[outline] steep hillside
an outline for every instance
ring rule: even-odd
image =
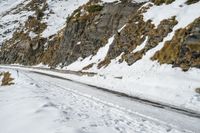
[[[128,94],[148,99],[159,100],[170,104],[183,106],[183,107],[200,111],[200,96],[194,90],[200,87],[200,82],[199,78],[200,70],[200,0],[194,0],[118,0],[89,0],[48,0],[44,1],[38,0],[19,0],[13,3],[13,0],[7,0],[7,4],[12,1],[13,5],[0,4],[5,9],[0,11],[1,18],[0,23],[0,41],[2,44],[0,54],[0,64],[45,65],[54,68],[82,72],[97,73],[92,77],[83,76],[78,78],[74,76],[74,79],[78,80]]]
[[[162,64],[166,63],[187,70],[191,67],[200,67],[199,56],[199,12],[198,10],[199,2],[190,0],[186,1],[174,0],[169,1],[159,0],[152,1],[153,3],[144,0],[134,1],[124,0],[120,2],[92,0],[88,2],[87,0],[75,1],[53,1],[49,0],[45,1],[35,0],[18,1],[11,5],[12,0],[8,0],[6,5],[6,0],[1,4],[2,8],[1,13],[1,42],[3,45],[1,48],[1,63],[17,63],[27,65],[35,65],[41,63],[55,67],[59,65],[63,67],[75,62],[77,59],[89,57],[91,55],[95,55],[101,47],[105,45],[110,37],[114,35],[114,39],[109,49],[105,59],[98,63],[96,62],[89,64],[83,68],[88,69],[95,63],[97,63],[98,68],[108,65],[112,60],[121,55],[120,63],[124,61],[131,65],[142,58],[145,53],[162,42],[166,45],[159,51],[155,51],[155,55],[150,58],[156,60]],[[170,32],[171,38],[162,40],[169,35]],[[138,51],[135,47],[141,46]]]
[[[136,13],[138,8],[143,4],[139,3],[134,3],[126,1],[117,3],[106,3],[110,1],[102,2],[98,1],[91,1],[84,5],[83,6],[84,1],[78,2],[76,3],[68,1],[66,2],[62,1],[67,5],[64,5],[65,9],[57,11],[56,6],[63,6],[62,2],[57,2],[53,1],[41,2],[36,0],[28,3],[25,7],[30,6],[34,7],[35,13],[28,18],[24,25],[25,26],[19,26],[22,28],[16,30],[11,39],[5,41],[2,47],[1,63],[18,63],[26,65],[30,65],[37,64],[41,62],[45,64],[49,64],[51,66],[55,66],[62,62],[63,65],[67,65],[75,61],[80,57],[84,58],[92,54],[93,55],[97,52],[99,48],[103,46],[107,42],[108,38],[116,32],[120,28],[126,23],[128,22],[129,16]],[[66,24],[65,28],[63,27],[65,23],[66,18]],[[25,43],[26,48],[22,46]],[[48,8],[53,5],[52,9]],[[58,35],[54,34],[58,32]],[[55,2],[57,5],[54,6]],[[67,12],[65,14],[62,12]],[[76,7],[81,6],[78,8]]]

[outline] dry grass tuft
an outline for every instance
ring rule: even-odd
[[[1,86],[6,86],[15,84],[13,82],[14,78],[11,77],[11,73],[9,72],[2,72],[1,74],[0,72],[0,77],[3,76]]]

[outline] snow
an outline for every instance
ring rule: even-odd
[[[16,0],[18,1],[14,0],[1,0],[0,3],[0,16],[4,14],[11,9],[15,8],[15,7],[21,3],[22,3],[26,0]]]
[[[67,89],[63,83],[61,87],[52,80],[32,74],[24,72],[20,72],[20,77],[16,71],[10,70],[15,78],[15,85],[6,87],[0,87],[0,108],[0,123],[1,127],[0,132],[5,133],[19,132],[22,133],[27,131],[41,133],[46,132],[50,133],[59,132],[106,132],[118,132],[113,121],[122,119],[126,121],[118,121],[118,128],[120,125],[120,130],[124,131],[123,127],[125,126],[127,132],[167,132],[166,127],[158,125],[154,123],[131,117],[132,124],[130,126],[126,124],[130,121],[130,116],[112,109],[106,106],[70,92],[62,90]],[[130,66],[125,62],[119,63],[122,54],[111,62],[107,67],[97,69],[98,63],[104,60],[106,56],[110,46],[114,40],[114,36],[108,39],[108,43],[104,47],[100,48],[96,55],[90,56],[84,59],[79,58],[78,60],[63,69],[77,71],[81,70],[88,65],[95,64],[88,70],[84,72],[93,72],[98,74],[91,77],[85,75],[81,76],[62,74],[67,78],[89,84],[105,88],[119,92],[149,100],[163,103],[198,112],[200,112],[200,95],[195,92],[196,88],[200,87],[200,81],[199,76],[200,70],[194,68],[184,73],[180,68],[174,68],[170,65],[160,65],[158,62],[150,60],[154,53],[162,48],[166,41],[171,40],[176,30],[180,28],[184,28],[189,24],[199,17],[200,11],[200,2],[190,5],[186,5],[184,0],[177,0],[171,4],[158,6],[154,5],[148,9],[144,16],[145,21],[151,19],[153,24],[157,27],[163,19],[168,19],[175,15],[178,23],[164,40],[155,47],[147,52],[142,59]],[[77,8],[81,5],[87,2],[87,0],[76,1],[74,0],[47,0],[48,8],[42,21],[46,23],[48,27],[42,34],[43,37],[48,37],[55,34],[65,26],[66,17],[72,13]],[[5,16],[1,16],[0,25],[4,25],[0,30],[0,34],[5,35],[4,32],[9,31],[5,36],[0,36],[0,45],[3,40],[11,38],[14,30],[26,21],[29,15],[35,14],[29,11],[22,11],[18,14],[13,14],[14,10]],[[21,1],[14,2],[13,0],[8,0],[8,4],[0,4],[0,14],[4,13],[9,8],[17,6]],[[133,53],[143,49],[148,38],[147,36],[145,41],[134,50]],[[39,67],[48,68],[48,66],[41,64],[33,67]],[[113,0],[103,0],[103,2],[113,2]],[[126,25],[118,30],[120,32]],[[179,132],[174,130],[170,130],[170,132]],[[98,125],[98,127],[94,127],[90,125]],[[31,38],[35,35],[30,33]],[[77,43],[81,46],[81,41]],[[145,1],[137,1],[140,2],[147,2]],[[19,6],[25,6],[25,4]]]
[[[81,43],[81,41],[77,42],[77,45],[80,45]]]
[[[46,23],[47,24],[47,28],[43,31],[42,36],[42,37],[46,38],[57,33],[60,30],[65,27],[66,20],[68,16],[70,16],[73,12],[75,10],[80,6],[87,3],[89,0],[55,0],[47,0],[48,8],[49,9],[45,11],[45,17],[44,17],[42,22]]]
[[[126,23],[123,27],[122,25],[122,28],[121,28],[117,31],[120,32],[126,27]]]
[[[86,95],[76,91],[76,87],[81,88],[78,90],[84,90],[84,86],[78,85],[74,83],[65,81],[51,77],[39,75],[28,71],[18,70],[18,71],[10,69],[1,68],[0,71],[9,71],[15,79],[15,84],[11,86],[0,87],[0,104],[1,108],[0,113],[0,121],[1,127],[0,132],[5,133],[11,133],[15,132],[20,133],[26,133],[27,131],[30,133],[42,133],[46,132],[51,133],[66,133],[64,132],[73,133],[78,133],[82,132],[93,133],[91,132],[100,133],[102,132],[107,133],[118,133],[122,132],[133,133],[168,133],[176,133],[187,132],[189,131],[179,130],[174,127],[165,124],[159,123],[149,119],[123,111],[111,106],[96,100],[92,96]]]
[[[192,69],[187,72],[183,72],[180,68],[174,68],[170,65],[160,65],[156,62],[151,61],[150,59],[156,51],[160,50],[163,46],[165,41],[171,40],[174,34],[177,29],[186,27],[190,23],[199,16],[200,12],[199,8],[200,6],[200,2],[190,5],[186,5],[184,0],[177,0],[171,4],[158,6],[154,5],[143,14],[145,20],[152,19],[152,23],[153,23],[157,26],[163,19],[167,19],[175,15],[178,23],[173,29],[173,30],[158,46],[151,50],[146,53],[143,58],[132,65],[128,66],[126,62],[119,63],[118,61],[123,53],[117,58],[112,60],[110,64],[106,68],[97,69],[98,63],[104,60],[106,56],[110,46],[114,40],[114,36],[108,39],[108,43],[104,47],[100,48],[96,55],[92,55],[84,59],[79,58],[78,60],[63,69],[78,71],[81,70],[88,65],[93,64],[93,67],[88,70],[84,70],[87,72],[93,72],[98,74],[92,77],[83,76],[81,77],[74,76],[70,76],[70,78],[86,83],[102,87],[116,91],[125,93],[132,96],[136,96],[177,106],[197,111],[200,111],[200,98],[199,94],[195,93],[195,88],[200,87],[200,81],[198,77],[200,72],[198,69]],[[59,30],[63,28],[66,18],[66,16],[71,14],[77,7],[87,2],[86,0],[77,1],[71,0],[66,1],[62,0],[58,2],[59,1],[48,0],[47,3],[49,6],[48,10],[45,13],[47,18],[43,17],[43,21],[47,23],[48,27],[43,33],[43,36],[47,37],[54,34]],[[1,18],[0,23],[9,23],[15,20],[19,20],[21,24],[26,20],[28,16],[33,14],[33,12],[21,11],[21,13],[15,15],[11,13]],[[12,24],[4,25],[6,28],[0,30],[0,32],[4,32],[5,29],[11,29],[11,33],[5,36],[7,38],[11,37],[14,30],[20,24],[16,23],[16,25]],[[144,48],[145,45],[148,38],[146,38],[144,42],[136,48],[133,52],[137,52]],[[34,67],[42,67],[47,68],[49,67],[42,64],[40,64]],[[127,25],[125,25],[117,31],[121,32],[120,31]],[[34,34],[30,33],[30,36],[34,37]],[[81,46],[81,41],[77,43]],[[114,2],[112,1],[102,1],[105,2]],[[121,77],[123,79],[118,79],[117,77]],[[0,36],[0,43],[2,38]],[[54,13],[50,13],[51,10]],[[26,4],[22,5],[22,7]]]
[[[39,64],[32,67],[39,68],[51,68],[47,65],[45,65],[42,63]]]
[[[133,3],[139,3],[148,2],[150,0],[132,0]],[[105,3],[110,3],[118,1],[119,3],[119,0],[100,0]]]
[[[35,39],[33,38],[37,37],[37,34],[31,31],[30,33],[29,31],[29,37],[30,35],[31,39]]]
[[[24,8],[30,1],[31,0],[3,0],[5,1],[0,1],[0,15],[1,19],[0,21],[0,25],[3,26],[0,30],[0,45],[6,40],[10,39],[15,31],[20,27],[24,27],[23,26],[28,17],[34,14],[35,13]],[[48,7],[44,13],[44,18],[43,16],[42,22],[47,24],[47,28],[45,29],[41,35],[41,37],[47,38],[58,33],[58,31],[62,30],[66,25],[66,21],[67,17],[71,15],[73,12],[75,10],[82,5],[87,3],[90,0],[47,0],[46,5],[47,3]],[[115,0],[102,0],[103,3],[111,3],[117,1]],[[37,36],[36,35],[31,33],[29,34],[32,39]],[[134,2],[144,2],[144,0],[137,0]],[[20,10],[19,11],[19,12],[16,11]]]
[[[140,51],[145,47],[148,40],[148,37],[146,37],[143,43],[135,48],[132,52],[132,53],[136,53],[136,52]]]
[[[110,64],[104,68],[98,69],[96,65],[106,57],[104,56],[90,56],[87,58],[82,60],[78,60],[65,68],[71,70],[79,71],[84,67],[92,63],[95,64],[92,68],[83,71],[96,73],[98,74],[92,77],[84,76],[80,77],[76,76],[70,76],[70,78],[81,82],[98,86],[119,92],[121,92],[129,95],[147,99],[154,101],[159,101],[159,102],[172,105],[191,110],[200,112],[200,95],[195,92],[196,88],[200,87],[200,81],[199,76],[200,70],[194,68],[184,73],[180,68],[174,68],[170,65],[161,65],[157,62],[150,59],[155,53],[163,47],[165,42],[172,39],[176,30],[180,28],[185,28],[188,24],[192,23],[195,19],[199,17],[200,12],[199,8],[200,6],[200,2],[190,5],[186,5],[184,0],[177,0],[171,4],[158,6],[154,5],[144,13],[144,19],[146,20],[151,19],[153,23],[157,26],[161,20],[171,18],[169,17],[176,16],[178,23],[174,28],[172,32],[168,34],[168,36],[164,38],[163,42],[159,43],[156,47],[150,50],[144,55],[142,59],[130,66],[128,66],[126,62],[119,63],[118,61],[121,57],[121,55],[115,59],[111,60]],[[140,51],[144,47],[146,42],[148,38],[146,38],[144,42],[136,48],[133,52]],[[103,47],[99,50],[102,51]],[[107,54],[107,48],[105,52]],[[99,58],[93,58],[95,57],[101,57]],[[122,77],[120,79],[116,77]]]
[[[23,26],[25,22],[28,18],[28,16],[30,16],[34,14],[34,12],[33,11],[29,11],[25,9],[18,12],[18,9],[20,8],[24,8],[29,1],[30,3],[30,0],[25,1],[23,0],[17,0],[19,1],[13,0],[9,0],[5,1],[2,1],[4,2],[0,3],[0,27],[1,25],[0,32],[0,46],[4,41],[9,39],[12,38],[14,32],[21,27],[23,27]],[[19,7],[18,8],[14,8],[17,7]],[[17,12],[19,13],[16,13]]]
[[[150,1],[148,0],[132,0],[132,2],[141,3]]]
[[[105,3],[110,3],[115,2],[120,0],[100,0]]]
[[[0,45],[6,40],[10,39],[15,31],[24,25],[25,21],[28,19],[28,16],[32,16],[35,12],[25,8],[25,7],[31,0],[4,0],[6,1],[1,1],[0,6],[0,15],[1,19],[0,22],[0,26],[3,26],[0,29]],[[59,31],[65,27],[67,17],[71,15],[75,9],[76,9],[80,6],[87,3],[90,0],[47,0],[46,4],[48,5],[48,8],[45,10],[44,15],[42,22],[47,24],[47,28],[45,29],[41,35],[42,37],[47,38],[53,35],[55,35]],[[37,35],[31,32],[29,35],[32,39],[33,38]]]
[[[165,4],[158,6],[155,5],[149,8],[147,12],[143,14],[144,18],[146,21],[150,19],[151,19],[153,24],[155,24],[155,26],[158,26],[162,20],[172,18],[170,17],[176,16],[176,20],[178,21],[177,29],[182,28],[180,27],[185,27],[197,18],[199,17],[200,12],[199,8],[200,6],[200,2],[198,2],[194,4],[188,5],[184,3],[188,0],[176,0],[171,4],[167,5]]]
[[[180,68],[174,68],[170,65],[160,65],[156,62],[151,61],[150,58],[159,48],[162,48],[163,42],[158,45],[158,46],[151,50],[147,52],[143,58],[132,65],[128,67],[127,62],[119,63],[117,59],[112,60],[110,64],[106,67],[98,70],[95,66],[90,69],[86,72],[94,72],[99,74],[97,76],[91,77],[84,76],[80,77],[72,76],[69,78],[76,80],[86,83],[106,88],[116,91],[125,93],[132,96],[135,96],[155,101],[158,101],[166,104],[170,104],[176,106],[189,109],[200,112],[200,95],[195,92],[195,88],[200,87],[200,81],[199,76],[200,70],[196,69],[192,69],[187,72],[183,72]],[[170,37],[170,35],[164,39],[166,40]],[[118,79],[115,77],[122,77],[122,79]]]
[[[108,52],[109,48],[113,41],[115,36],[113,35],[112,37],[108,39],[108,43],[104,46],[98,50],[97,54],[93,56],[92,55],[82,60],[80,59],[73,63],[68,66],[67,65],[67,69],[73,70],[76,71],[83,69],[86,66],[94,63],[96,64],[102,61],[103,61],[106,56]]]

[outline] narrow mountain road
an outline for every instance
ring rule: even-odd
[[[31,132],[49,132],[48,130],[44,130],[44,128],[49,129],[48,125],[53,124],[55,127],[52,132],[61,133],[66,131],[76,133],[110,133],[114,132],[121,133],[165,133],[193,132],[198,133],[200,129],[199,125],[200,121],[198,114],[190,115],[194,112],[189,112],[182,110],[172,109],[160,106],[154,103],[149,104],[148,101],[137,99],[106,91],[101,88],[98,88],[71,81],[63,78],[31,70],[24,70],[15,68],[13,69],[0,67],[0,71],[11,71],[15,78],[16,85],[7,88],[1,87],[0,90],[0,123],[2,126],[0,133],[11,133],[12,126],[7,126],[17,118],[12,118],[13,110],[17,108],[17,112],[20,112],[18,117],[21,116],[19,119],[23,121],[22,117],[26,119],[30,118],[30,114],[42,116],[45,126],[39,129],[35,129]],[[20,124],[20,126],[13,125],[14,132],[17,128],[22,133],[28,131],[28,126],[26,126],[27,130],[18,128],[24,124]],[[27,109],[27,106],[34,110],[31,114],[27,113],[29,117],[23,115],[24,110]],[[30,121],[34,124],[36,123],[41,119],[34,119],[35,121]],[[16,106],[22,106],[21,104],[26,105],[25,107],[19,108]],[[48,119],[44,119],[43,112]],[[49,115],[53,117],[49,121]]]
[[[163,103],[158,102],[145,99],[143,99],[139,97],[131,96],[127,94],[118,92],[117,91],[113,91],[108,89],[96,86],[83,83],[69,79],[58,76],[53,75],[45,73],[35,71],[31,71],[31,72],[36,73],[42,75],[49,76],[51,77],[60,79],[69,81],[80,84],[85,85],[91,87],[92,87],[93,90],[97,90],[103,92],[101,91],[108,93],[112,93],[110,94],[116,95],[120,97],[128,98],[132,101],[138,102],[148,105],[154,106],[158,108],[164,108],[165,110],[169,110],[175,112],[182,113],[182,114],[198,118],[200,118],[200,113],[196,111],[191,110],[184,108],[182,108],[175,106]],[[57,71],[56,69],[55,71]],[[60,71],[62,71],[61,69]]]

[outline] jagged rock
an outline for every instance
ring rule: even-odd
[[[67,65],[75,61],[80,57],[84,58],[88,56],[96,54],[99,48],[106,44],[108,38],[112,35],[116,33],[118,29],[122,27],[128,20],[129,16],[135,13],[142,4],[132,3],[132,1],[124,1],[118,4],[114,3],[108,3],[101,5],[96,4],[100,1],[90,1],[88,4],[84,5],[78,9],[68,18],[67,23],[65,28],[62,32],[62,37],[55,36],[48,41],[47,39],[43,39],[42,43],[40,43],[41,39],[39,36],[35,37],[32,41],[32,38],[28,37],[29,32],[24,33],[27,29],[39,35],[47,26],[39,20],[41,19],[40,15],[44,15],[41,12],[47,8],[45,2],[42,8],[38,8],[43,2],[39,0],[34,0],[26,6],[32,10],[38,9],[35,16],[30,16],[25,24],[25,29],[19,32],[19,31],[15,33],[14,37],[3,45],[2,50],[8,49],[15,54],[11,55],[7,52],[3,52],[1,55],[1,63],[5,63],[5,61],[11,63],[18,63],[26,65],[35,64],[42,62],[54,66],[61,63],[64,65]],[[44,44],[47,42],[48,46],[45,51]],[[14,49],[18,51],[16,54],[13,50]],[[81,14],[83,10],[86,14]],[[20,40],[20,41],[16,43],[16,40]],[[9,48],[7,47],[9,44]]]
[[[74,13],[72,17],[68,20],[67,26],[65,29],[64,39],[61,44],[61,51],[60,53],[62,56],[61,62],[66,63],[65,65],[67,65],[73,62],[79,58],[80,57],[84,58],[92,54],[94,55],[98,50],[98,49],[104,45],[109,37],[117,32],[117,30],[123,26],[127,21],[128,23],[128,16],[135,13],[137,10],[142,4],[138,4],[130,2],[121,2],[123,3],[114,4],[110,3],[106,4],[104,4],[102,10],[97,12],[88,14],[81,16],[74,16],[82,9],[87,8],[88,5],[85,7],[80,8],[79,10]],[[79,45],[78,42],[82,42]],[[61,57],[60,54],[59,57]]]
[[[120,61],[125,61],[129,64],[127,65],[131,65],[134,63],[138,60],[142,58],[145,53],[159,44],[159,42],[163,41],[163,38],[167,36],[172,30],[172,29],[177,23],[177,22],[174,17],[170,18],[172,19],[164,20],[159,24],[157,28],[156,29],[152,23],[151,25],[151,21],[144,22],[143,17],[141,14],[143,12],[139,11],[134,14],[133,14],[125,28],[121,32],[118,36],[116,36],[114,41],[110,48],[106,59],[108,60],[114,59],[123,53],[122,58]],[[142,50],[138,51],[135,53],[132,52],[138,45],[143,44],[141,43],[145,41],[145,38],[148,38],[146,45]]]
[[[166,42],[164,47],[154,55],[153,59],[157,59],[161,64],[165,63],[172,64],[177,67],[181,67],[184,71],[186,71],[191,67],[195,67],[200,68],[200,18],[198,18],[191,24],[185,28],[177,31],[176,32],[172,40],[168,42]]]
[[[33,0],[27,4],[26,8],[30,8],[31,10],[36,11],[36,14],[33,16],[29,16],[27,21],[25,23],[24,27],[15,31],[12,38],[4,42],[1,48],[2,54],[0,51],[0,59],[1,59],[0,63],[8,64],[13,63],[17,63],[27,65],[31,65],[39,63],[38,57],[42,54],[43,50],[43,46],[47,41],[47,39],[40,37],[39,34],[43,32],[46,27],[46,24],[41,22],[40,18],[38,17],[42,17],[37,15],[42,15],[38,12],[41,12],[45,10],[45,1],[37,0]],[[37,35],[33,38],[32,39],[29,35],[30,32],[33,32]],[[41,9],[40,5],[41,5],[44,4],[44,5]]]
[[[12,38],[4,42],[1,48],[0,57],[0,63],[6,64],[7,63],[17,63],[26,65],[30,65],[42,63],[55,67],[59,64],[63,66],[69,65],[79,58],[85,58],[91,55],[95,55],[101,46],[102,48],[107,42],[108,38],[115,34],[115,38],[109,49],[106,58],[98,64],[98,68],[106,66],[110,63],[112,59],[115,59],[121,55],[120,62],[126,61],[128,65],[131,65],[142,58],[149,50],[157,46],[172,30],[177,23],[176,18],[172,16],[170,19],[162,20],[156,28],[150,20],[144,22],[142,14],[153,4],[140,8],[145,3],[135,3],[130,0],[124,0],[119,3],[118,2],[99,4],[100,0],[91,0],[86,4],[80,7],[72,13],[72,15],[68,17],[65,27],[55,35],[53,35],[48,38],[41,37],[42,32],[48,27],[42,20],[45,10],[48,6],[45,1],[37,0],[33,0],[25,7],[35,12],[35,14],[29,17],[25,23],[24,27],[20,28],[14,33]],[[157,60],[162,64],[166,63],[171,64],[175,67],[180,67],[184,70],[187,70],[191,67],[195,67],[200,68],[200,22],[198,18],[197,20],[187,27],[186,28],[177,30],[172,40],[166,42],[163,48],[155,53],[155,55],[150,59]],[[163,3],[170,3],[174,0],[154,0],[155,4],[159,5]],[[135,52],[136,47],[141,45],[144,41],[146,42],[145,46],[141,49]],[[122,31],[118,32],[118,30],[125,25],[126,24],[125,28]],[[92,63],[84,68],[87,69],[92,67]],[[30,33],[34,33],[32,38]]]

